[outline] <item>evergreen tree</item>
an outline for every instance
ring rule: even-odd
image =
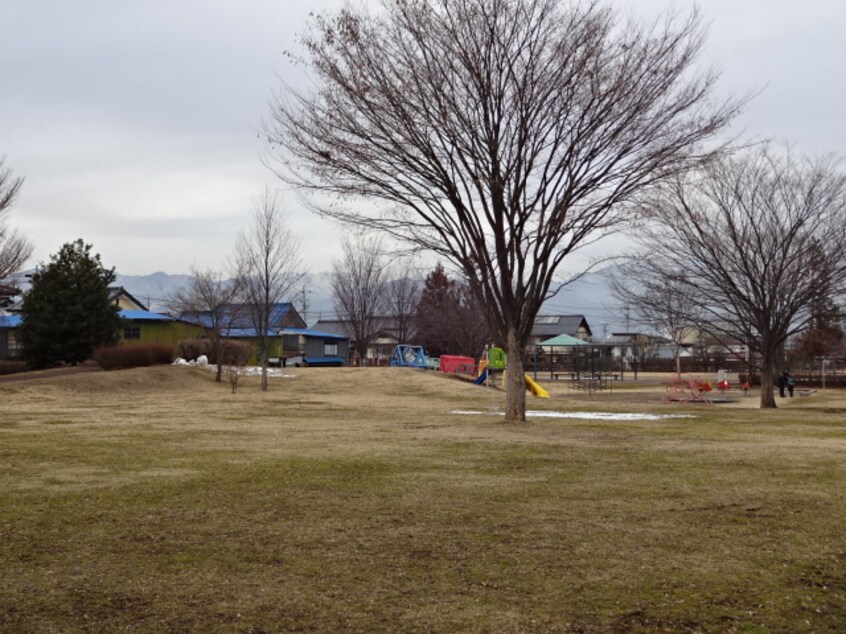
[[[115,279],[114,270],[103,268],[99,255],[91,253],[91,246],[78,241],[63,245],[59,253],[51,257],[51,262],[33,275],[31,288],[25,295],[21,309],[22,321],[19,333],[26,361],[34,368],[48,367],[59,362],[76,364],[89,358],[96,347],[115,343],[121,323],[117,308],[109,299],[109,286]]]
[[[430,356],[439,356],[443,354],[456,354],[477,357],[491,337],[483,312],[466,283],[450,279],[439,262],[435,269],[430,272],[425,281],[416,312],[416,321],[418,338]]]
[[[842,327],[842,312],[839,306],[829,298],[824,299],[814,303],[811,310],[812,314],[809,328],[799,337],[795,351],[796,356],[814,365],[819,358],[830,356],[838,356],[842,353],[843,343],[846,336]]]

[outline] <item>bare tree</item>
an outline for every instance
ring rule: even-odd
[[[386,274],[387,280],[385,284],[385,309],[394,324],[398,343],[410,343],[415,333],[414,323],[417,306],[420,296],[422,285],[418,275],[418,271],[411,260],[401,260],[391,267]]]
[[[384,252],[381,240],[372,236],[360,235],[354,238],[345,238],[342,245],[342,255],[340,259],[333,262],[331,281],[332,292],[336,313],[346,324],[347,334],[354,343],[354,350],[359,361],[366,358],[368,348],[383,326],[383,314],[386,306]]]
[[[236,280],[226,280],[221,273],[210,269],[200,270],[192,267],[190,283],[177,290],[167,302],[169,309],[180,315],[184,319],[202,327],[215,352],[216,362],[216,370],[215,381],[222,382],[222,369],[229,342],[229,333],[242,317],[239,296],[240,291]]]
[[[762,380],[761,407],[775,407],[773,382],[786,339],[806,329],[812,317],[812,307],[843,291],[846,284],[846,178],[838,172],[832,157],[805,159],[764,146],[737,156],[714,161],[697,174],[678,178],[643,200],[644,212],[651,220],[640,233],[644,251],[641,261],[651,272],[656,284],[666,283],[684,291],[688,301],[702,307],[701,326],[716,336],[745,339],[751,351],[758,353]]]
[[[18,232],[7,227],[5,215],[13,203],[23,183],[23,178],[13,176],[10,169],[4,167],[4,159],[0,157],[0,281],[19,270],[32,253],[33,249],[32,243]]]
[[[634,309],[640,323],[646,324],[670,339],[677,374],[681,374],[680,361],[681,344],[690,328],[699,322],[699,304],[694,298],[695,292],[689,287],[690,283],[655,275],[648,258],[636,257],[628,259],[624,269],[617,269],[614,276],[610,279],[610,289],[619,302]]]
[[[234,256],[238,282],[247,306],[248,313],[257,335],[259,354],[262,369],[261,390],[267,390],[267,373],[269,349],[274,335],[270,329],[280,326],[275,320],[277,304],[290,294],[304,276],[299,244],[287,223],[277,194],[267,189],[255,205],[252,225],[240,234],[237,240]]]
[[[304,40],[317,89],[312,94],[288,90],[275,105],[268,137],[276,151],[278,175],[307,194],[318,213],[386,232],[446,258],[468,279],[499,344],[508,349],[507,420],[525,420],[524,359],[533,321],[543,302],[558,291],[558,271],[569,254],[616,228],[627,219],[624,203],[641,191],[700,162],[710,151],[702,145],[724,129],[739,107],[735,102],[716,103],[712,93],[718,74],[693,69],[705,37],[698,15],[663,17],[648,25],[624,23],[600,2],[571,3],[560,0],[385,0],[380,12],[372,14],[348,6],[332,17],[316,16]],[[348,209],[321,203],[327,193],[377,202]]]

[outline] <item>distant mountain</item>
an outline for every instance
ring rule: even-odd
[[[586,275],[566,287],[555,297],[544,304],[541,314],[580,314],[585,316],[595,338],[600,339],[606,334],[627,331],[625,310],[614,298],[610,289],[610,278],[626,275],[624,269],[618,265],[612,265]],[[171,275],[160,271],[147,275],[116,275],[116,284],[124,287],[134,296],[155,311],[165,311],[167,300],[174,292],[188,284],[191,279],[189,275],[181,274]],[[325,271],[306,275],[303,280],[288,298],[302,315],[304,297],[307,308],[303,317],[308,325],[312,325],[322,318],[332,318],[335,314],[331,289],[331,272]],[[14,281],[25,290],[28,286],[25,275],[34,271],[30,270],[17,275]],[[629,331],[641,329],[631,314],[628,327]]]
[[[156,272],[148,275],[126,275],[116,274],[115,285],[124,287],[134,297],[146,305],[154,312],[164,310],[168,300],[176,291],[190,283],[191,276],[183,274],[172,275],[161,272]]]
[[[126,290],[141,302],[148,305],[153,312],[167,310],[167,301],[174,293],[188,284],[191,279],[190,275],[181,274],[171,275],[160,271],[149,275],[125,275],[117,274],[115,285],[123,286]],[[309,325],[321,318],[334,313],[331,296],[331,287],[328,272],[307,275],[286,300],[292,302],[302,315],[304,288],[307,305],[307,314],[302,316]]]

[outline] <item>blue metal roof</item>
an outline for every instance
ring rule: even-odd
[[[300,328],[284,328],[281,332],[282,334],[289,335],[295,334],[310,337],[329,339],[346,340],[350,338],[347,336],[308,329]]]
[[[286,327],[282,329],[272,329],[267,332],[267,337],[276,337],[282,335],[301,335],[307,337],[340,340],[347,340],[348,337],[340,335],[301,328]],[[259,336],[258,331],[254,328],[232,328],[232,329],[220,331],[227,336],[235,338],[254,338]]]
[[[139,321],[143,320],[148,321],[172,321],[172,318],[160,314],[142,310],[119,310],[119,316],[125,319]]]
[[[233,326],[232,330],[251,330],[252,321],[249,306],[245,304],[233,304],[223,307],[223,313],[219,323],[229,323]],[[180,314],[178,319],[208,328],[214,321],[209,311],[191,311]],[[269,320],[273,324],[281,322],[294,307],[290,302],[272,303]],[[239,335],[243,336],[256,336],[254,335]]]
[[[0,328],[15,328],[19,327],[22,322],[22,318],[18,315],[0,315]]]

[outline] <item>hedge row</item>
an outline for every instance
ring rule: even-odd
[[[27,367],[25,361],[11,360],[0,360],[0,375],[12,374],[26,371]]]
[[[217,354],[212,340],[203,338],[180,340],[177,345],[177,352],[178,356],[187,360],[194,360],[202,355],[206,356],[210,364],[217,364]],[[248,342],[232,340],[225,340],[221,361],[222,365],[245,365],[252,353],[252,347]]]
[[[165,344],[139,344],[141,345],[104,347],[97,349],[94,353],[94,359],[100,367],[106,370],[168,364],[173,362],[175,355],[173,347]]]

